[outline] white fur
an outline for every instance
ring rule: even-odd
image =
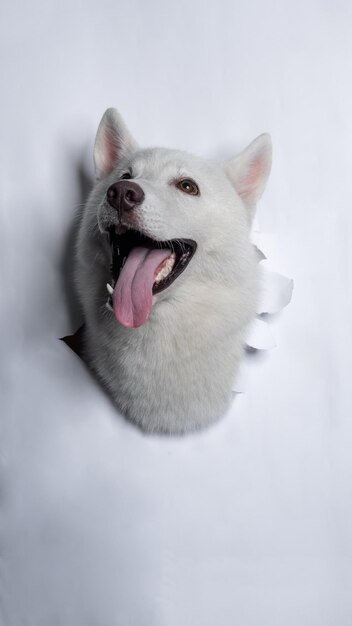
[[[210,162],[180,151],[157,148],[140,150],[128,131],[119,114],[113,109],[108,109],[99,126],[95,147],[96,183],[88,199],[82,220],[77,243],[77,261],[76,280],[86,322],[86,356],[91,366],[107,388],[118,407],[126,416],[148,431],[179,433],[199,428],[219,418],[229,406],[233,381],[242,355],[245,331],[254,314],[258,296],[257,258],[250,240],[250,229],[255,203],[263,191],[270,169],[271,147],[269,135],[261,135],[240,155],[225,163]],[[119,324],[105,305],[107,298],[106,283],[110,281],[110,249],[103,229],[116,218],[116,213],[105,201],[107,188],[131,167],[135,181],[143,188],[145,195],[142,205],[136,209],[139,226],[148,236],[161,240],[180,238],[194,239],[198,245],[196,253],[185,270],[168,289],[153,297],[153,308],[149,319],[139,328],[129,329]],[[171,184],[174,178],[191,177],[200,187],[200,196],[187,195]]]

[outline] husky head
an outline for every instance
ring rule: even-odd
[[[143,326],[155,306],[165,298],[177,297],[179,288],[186,287],[190,277],[201,283],[223,285],[228,287],[241,285],[241,278],[248,270],[253,258],[249,236],[256,203],[263,191],[270,170],[271,158],[270,137],[266,134],[259,136],[241,154],[230,160],[220,163],[211,162],[180,151],[160,148],[140,149],[117,111],[111,108],[105,112],[98,129],[94,152],[96,183],[87,204],[85,232],[99,229],[103,253],[101,258],[106,270],[110,269],[107,304],[120,324],[129,328]]]

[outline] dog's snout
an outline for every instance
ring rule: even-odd
[[[121,211],[130,211],[136,206],[142,203],[144,199],[144,193],[141,187],[136,183],[130,180],[121,180],[111,185],[107,192],[107,202],[114,208]]]

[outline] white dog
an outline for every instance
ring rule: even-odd
[[[159,148],[139,149],[116,109],[108,109],[102,119],[97,134],[94,153],[96,181],[83,214],[77,242],[77,286],[85,318],[85,358],[109,391],[118,408],[130,419],[147,431],[179,433],[205,426],[223,415],[230,403],[233,382],[242,354],[246,329],[254,314],[258,296],[258,266],[256,252],[250,240],[251,223],[257,202],[263,191],[270,171],[271,159],[270,136],[263,134],[255,140],[238,156],[223,163],[210,162],[180,151]]]

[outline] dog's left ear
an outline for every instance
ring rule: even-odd
[[[138,149],[138,145],[133,138],[118,111],[114,108],[110,108],[105,111],[99,126],[96,137],[94,149],[94,162],[97,181],[106,176],[115,168],[122,157],[133,153]]]
[[[254,216],[256,203],[260,198],[264,190],[271,168],[271,159],[272,151],[270,134],[264,133],[258,137],[242,152],[237,156],[231,159],[224,164],[225,171],[240,197],[241,197],[249,213],[251,221]]]

